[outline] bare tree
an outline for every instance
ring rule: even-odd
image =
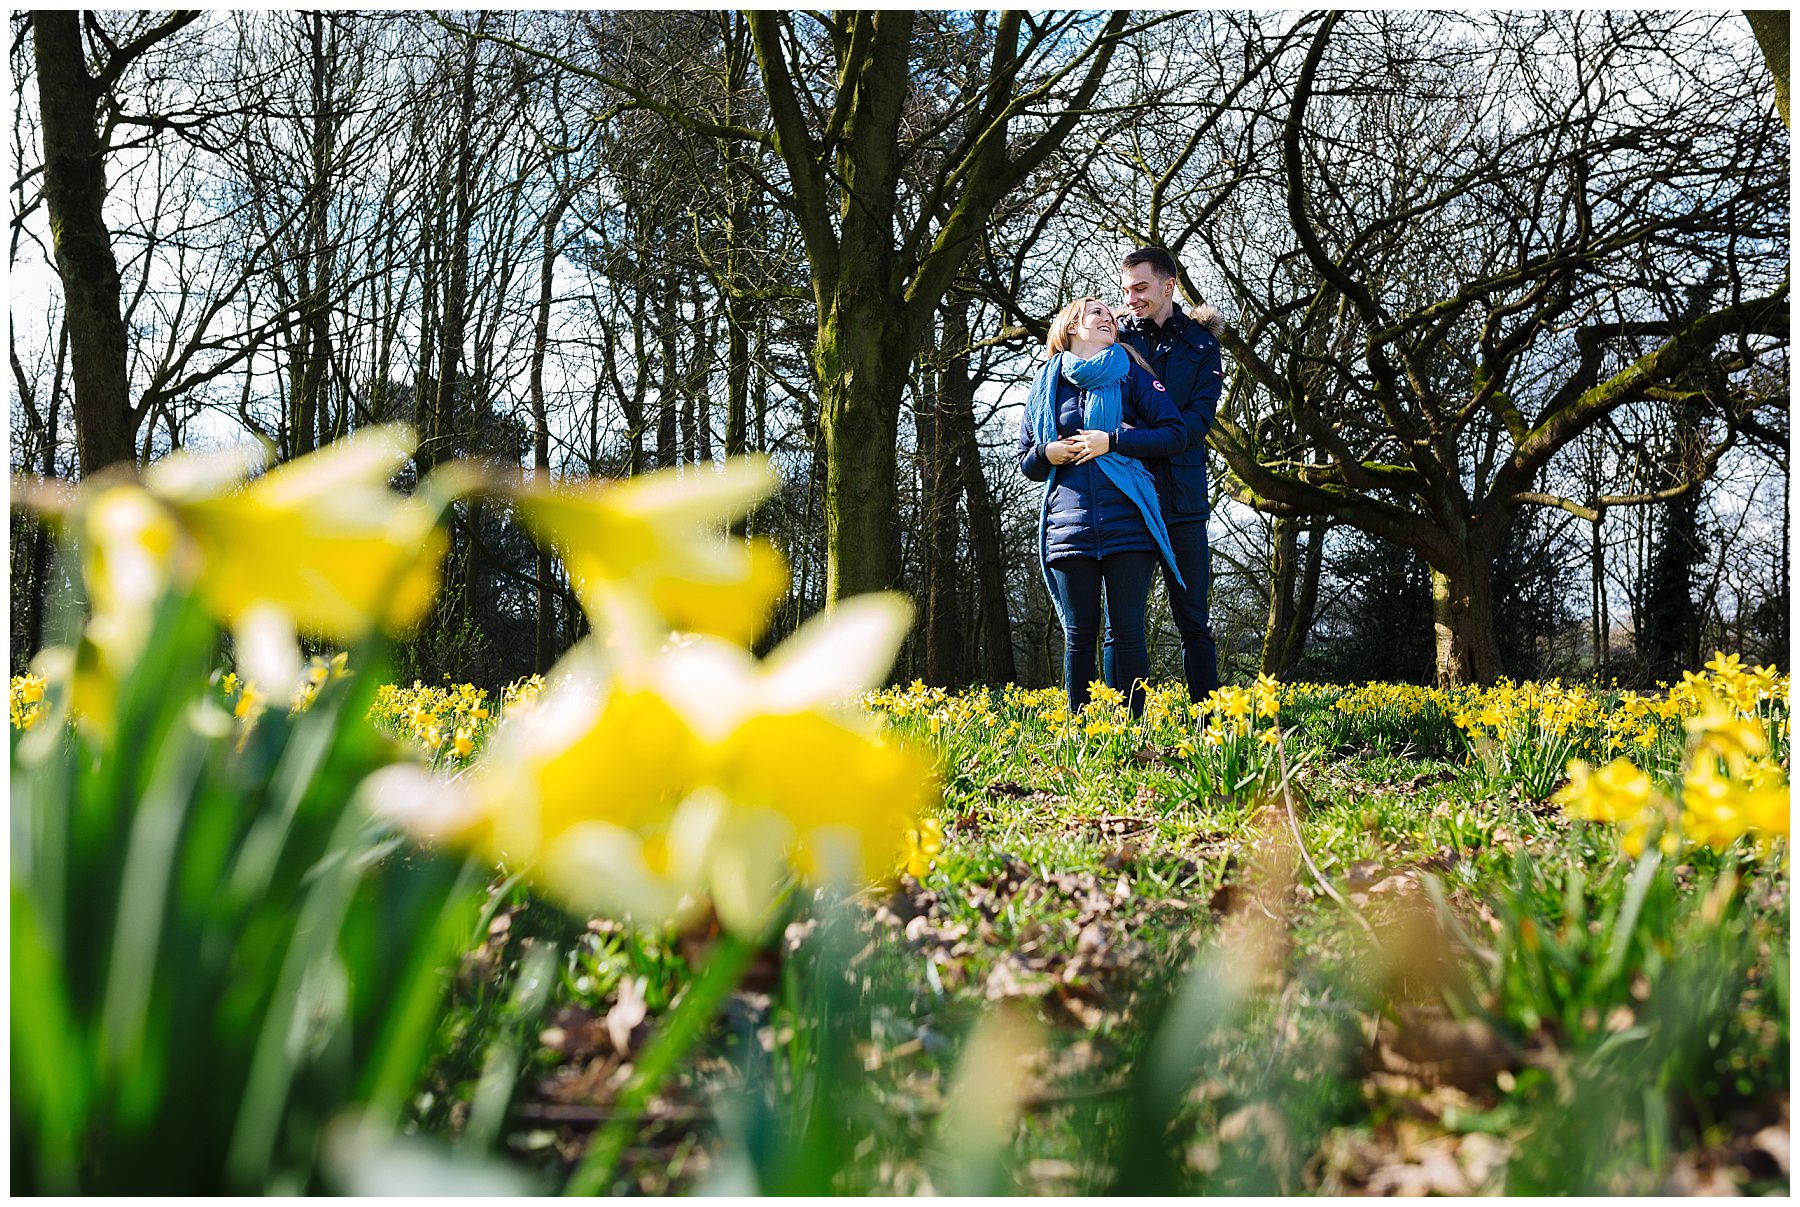
[[[70,336],[75,423],[82,471],[89,474],[115,462],[135,460],[135,437],[146,408],[130,397],[127,372],[128,347],[121,305],[122,283],[103,209],[107,193],[108,134],[115,126],[106,113],[122,106],[115,92],[132,64],[200,16],[196,11],[176,12],[154,22],[138,19],[116,39],[95,13],[39,9],[31,17],[42,125],[45,199]],[[97,66],[90,70],[89,39],[94,47]]]
[[[1786,288],[1772,245],[1785,221],[1785,140],[1753,89],[1725,75],[1697,77],[1674,63],[1726,61],[1711,50],[1717,22],[1672,16],[1496,18],[1484,51],[1494,68],[1481,75],[1470,56],[1439,50],[1428,19],[1387,14],[1350,25],[1331,14],[1311,36],[1279,128],[1262,144],[1284,164],[1277,202],[1291,235],[1268,280],[1291,279],[1294,292],[1265,293],[1239,272],[1237,301],[1261,347],[1229,331],[1226,346],[1260,388],[1239,397],[1268,396],[1319,459],[1303,459],[1299,442],[1268,449],[1257,438],[1260,416],[1222,413],[1213,435],[1240,500],[1278,515],[1325,515],[1416,551],[1431,565],[1440,681],[1489,681],[1504,671],[1495,635],[1491,569],[1521,508],[1548,505],[1581,514],[1692,489],[1697,477],[1647,497],[1607,494],[1579,501],[1542,489],[1542,476],[1560,450],[1616,409],[1686,383],[1729,415],[1716,370],[1766,359],[1785,334]],[[1706,307],[1682,318],[1685,300],[1660,287],[1667,274],[1708,271],[1717,270]],[[1317,329],[1326,318],[1352,337],[1319,343]],[[1344,66],[1330,75],[1326,53],[1335,48]]]

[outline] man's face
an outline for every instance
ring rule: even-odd
[[[1173,307],[1174,278],[1159,276],[1148,264],[1138,264],[1121,269],[1121,286],[1124,293],[1126,308],[1139,319],[1160,322],[1167,318]]]

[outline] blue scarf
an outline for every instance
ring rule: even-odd
[[[1124,348],[1116,344],[1095,356],[1083,359],[1064,353],[1054,354],[1033,381],[1027,404],[1027,419],[1035,440],[1041,446],[1058,439],[1055,398],[1058,374],[1082,391],[1083,427],[1113,433],[1122,419],[1122,383],[1132,364]],[[1110,451],[1093,462],[1138,507],[1169,571],[1183,587],[1158,501],[1154,481],[1147,467],[1135,458]],[[1060,467],[1052,466],[1044,487],[1040,508],[1039,541],[1040,564],[1048,587],[1047,507]]]

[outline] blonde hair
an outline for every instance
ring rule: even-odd
[[[1100,300],[1090,295],[1075,298],[1058,311],[1051,324],[1046,341],[1046,355],[1054,355],[1068,350],[1073,334],[1088,303]]]
[[[1068,350],[1073,336],[1087,303],[1102,300],[1092,295],[1075,298],[1058,311],[1051,323],[1045,346],[1047,358]],[[1144,357],[1128,344],[1120,343],[1132,361],[1147,372],[1154,373]]]

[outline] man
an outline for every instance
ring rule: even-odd
[[[1210,306],[1202,308],[1191,318],[1175,304],[1176,263],[1163,248],[1145,247],[1130,252],[1121,263],[1121,282],[1128,314],[1120,321],[1118,339],[1145,357],[1182,416],[1189,437],[1184,450],[1167,459],[1147,462],[1154,476],[1175,559],[1184,583],[1178,583],[1165,566],[1164,580],[1182,647],[1183,672],[1192,701],[1199,702],[1219,686],[1216,649],[1209,622],[1210,551],[1207,539],[1208,500],[1205,439],[1215,416],[1223,384],[1222,354],[1215,333],[1222,319]],[[1110,682],[1112,655],[1109,629],[1105,661]]]

